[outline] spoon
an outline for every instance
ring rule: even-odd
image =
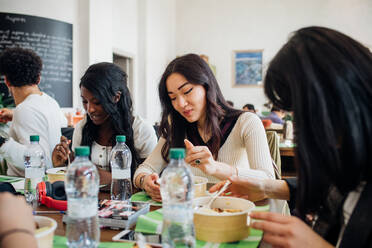
[[[210,199],[207,203],[207,204],[200,206],[197,207],[193,210],[201,209],[199,208],[206,209],[211,209],[211,206],[214,201],[218,196],[224,192],[231,183],[229,180],[227,180],[221,189],[213,194]]]

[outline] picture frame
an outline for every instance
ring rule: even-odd
[[[254,50],[234,50],[232,58],[232,77],[233,87],[262,87],[263,67],[263,49],[258,49]]]

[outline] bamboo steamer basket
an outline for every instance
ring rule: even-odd
[[[195,198],[199,197],[206,196],[207,186],[208,180],[207,178],[198,176],[194,176],[194,196]]]
[[[250,232],[248,213],[252,211],[255,206],[252,202],[244,199],[232,197],[217,197],[211,206],[212,208],[231,209],[239,209],[243,212],[231,213],[218,213],[213,211],[209,212],[206,212],[201,209],[196,208],[194,212],[194,225],[197,239],[204,241],[217,243],[228,242],[235,242],[247,238]],[[211,197],[207,196],[194,199],[193,203],[195,207],[206,204]]]
[[[61,173],[62,170],[67,170],[67,167],[57,167],[49,169],[46,172],[48,176],[48,180],[51,184],[52,183],[56,181],[64,181],[66,172]]]

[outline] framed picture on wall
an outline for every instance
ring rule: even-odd
[[[233,86],[235,87],[258,86],[262,86],[262,58],[263,50],[237,50],[233,52],[233,60],[232,65],[233,63]]]

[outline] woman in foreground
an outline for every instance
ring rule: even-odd
[[[293,111],[296,130],[296,157],[298,172],[298,181],[290,180],[251,180],[235,177],[230,178],[233,183],[229,190],[235,195],[256,201],[265,198],[290,199],[290,203],[295,204],[298,217],[289,217],[271,213],[251,213],[252,218],[262,220],[253,224],[254,228],[264,230],[264,240],[276,247],[372,247],[372,169],[372,100],[372,55],[370,50],[355,40],[337,31],[320,27],[309,27],[298,30],[282,48],[270,63],[265,80],[265,93],[273,104],[284,110]],[[211,191],[218,189],[222,185],[216,185]]]

